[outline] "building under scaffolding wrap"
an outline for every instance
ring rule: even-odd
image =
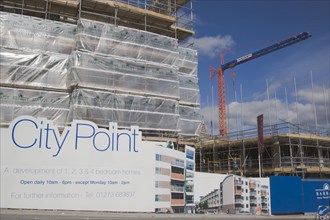
[[[263,177],[274,175],[291,175],[300,176],[304,178],[313,177],[330,178],[330,135],[329,130],[310,130],[306,128],[288,123],[283,123],[264,128],[264,151],[261,157],[261,172]],[[196,170],[204,172],[237,174],[242,176],[255,177],[259,176],[258,144],[257,129],[251,129],[228,134],[228,138],[220,137],[201,137],[196,147]]]
[[[0,48],[1,68],[0,89],[1,111],[1,125],[6,126],[15,118],[21,115],[30,115],[36,117],[44,117],[63,127],[75,119],[92,121],[101,127],[107,127],[109,122],[115,122],[122,128],[138,125],[142,131],[146,140],[169,140],[178,143],[181,137],[196,137],[199,133],[201,119],[198,81],[197,76],[197,51],[186,47],[179,46],[179,43],[194,34],[192,27],[192,4],[190,0],[3,0],[0,4],[0,19],[1,37]]]

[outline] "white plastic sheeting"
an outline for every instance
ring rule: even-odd
[[[192,107],[181,105],[179,105],[179,111],[180,117],[179,124],[179,128],[181,135],[189,135],[187,136],[195,135],[195,136],[199,135],[200,128],[201,124],[201,116],[200,107]]]
[[[197,55],[197,51],[192,49],[187,48],[179,47],[178,52],[179,50],[179,57],[176,63],[179,69],[178,71],[179,75],[180,87],[179,86],[180,94],[180,104],[185,104],[191,106],[199,106],[200,104],[200,99],[198,82],[197,71],[197,66],[198,60]]]
[[[67,73],[67,64],[68,56],[66,55],[47,52],[48,53],[43,52],[22,50],[12,49],[0,48],[0,70],[0,83],[14,85],[26,86],[41,87],[53,88],[62,89],[66,89]]]
[[[61,126],[65,126],[67,121],[67,117],[69,112],[70,98],[68,93],[56,92],[45,91],[39,90],[33,90],[10,88],[0,87],[0,105],[1,109],[0,114],[1,115],[0,120],[1,124],[5,125],[10,123],[14,119],[19,116],[24,115],[30,115],[36,117],[41,117],[49,119],[54,121],[54,124]]]
[[[159,96],[171,97],[175,99],[179,99],[179,80],[178,78],[177,69],[164,66],[159,66],[136,60],[122,59],[112,56],[102,56],[91,53],[86,53],[77,51],[73,53],[69,81],[68,80],[69,85],[76,85],[90,88],[94,88],[112,90],[117,90],[124,91],[129,93],[148,94]]]
[[[198,56],[197,52],[198,51],[193,49],[180,47],[178,48],[179,56],[176,63],[176,64],[179,68],[179,73],[183,75],[188,75],[192,76],[197,77]]]
[[[160,64],[174,65],[178,57],[178,44],[177,39],[171,38],[164,36],[140,30],[124,27],[83,19],[78,21],[78,28],[76,38],[76,49],[99,53],[106,55],[113,55],[153,62]]]
[[[2,47],[20,49],[29,49],[54,52],[66,54],[70,54],[74,46],[76,27],[75,25],[67,24],[60,22],[56,22],[28,16],[14,14],[10,13],[0,12],[0,31],[1,37],[0,44]]]
[[[180,102],[181,104],[185,104],[199,106],[200,104],[199,87],[198,82],[198,78],[193,76],[179,74],[180,85],[179,89],[180,93]]]
[[[81,89],[74,89],[72,96],[72,100],[70,112],[70,119],[81,119],[93,121],[100,126],[107,127],[109,122],[117,122],[119,127],[129,127],[132,125],[138,125],[141,129],[156,130],[161,130],[178,131],[179,112],[178,101],[170,99],[163,99],[159,98],[124,94],[115,94],[110,92]]]
[[[197,112],[200,106],[197,73],[197,51],[179,47],[176,39],[139,30],[83,19],[78,22],[78,26],[16,14],[0,12],[0,84],[7,87],[0,87],[1,124],[7,124],[16,117],[24,114],[51,119],[59,126],[64,126],[73,119],[83,119],[93,121],[99,125],[106,127],[110,121],[116,122],[122,127],[137,125],[144,129],[180,132],[184,135],[197,135],[200,123],[200,115],[190,112]],[[54,89],[58,91],[65,91],[69,87],[74,88],[71,96],[65,92],[54,92]],[[179,103],[190,106],[181,106],[179,115]],[[19,89],[9,87],[18,87]]]

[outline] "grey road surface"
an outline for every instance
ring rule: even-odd
[[[24,210],[4,209],[0,209],[0,219],[3,220],[127,220],[158,220],[171,219],[175,220],[202,219],[206,220],[210,219],[219,219],[223,220],[230,219],[241,219],[248,220],[255,219],[262,220],[277,219],[286,220],[301,219],[312,220],[316,218],[312,215],[297,215],[275,216],[264,216],[242,215],[213,214],[164,214],[142,213],[122,213],[100,212],[69,211],[39,210]]]

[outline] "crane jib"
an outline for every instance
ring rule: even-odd
[[[223,71],[229,68],[233,68],[237,65],[244,63],[248,61],[267,54],[280,49],[288,46],[306,39],[312,36],[307,32],[303,32],[290,38],[274,44],[270,46],[252,53],[248,54],[237,59],[231,61],[220,66]]]

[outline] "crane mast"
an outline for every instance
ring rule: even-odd
[[[236,66],[254,59],[265,55],[296,43],[297,43],[308,38],[312,36],[307,32],[302,33],[298,34],[287,39],[276,43],[272,45],[241,57],[226,63],[224,63],[223,55],[224,54],[220,53],[220,68],[214,68],[213,66],[209,66],[208,68],[210,75],[210,80],[217,74],[218,82],[218,100],[219,122],[219,129],[220,135],[225,136],[227,135],[226,114],[225,86],[224,77],[224,72],[226,69],[233,68]]]

